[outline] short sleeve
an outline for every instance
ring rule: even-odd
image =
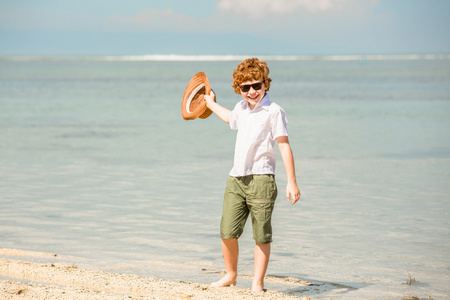
[[[286,114],[284,110],[280,107],[280,108],[276,110],[275,114],[273,116],[272,123],[273,121],[272,131],[272,135],[275,139],[281,136],[288,136],[288,132],[287,127],[288,122]]]

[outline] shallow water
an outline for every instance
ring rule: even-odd
[[[183,121],[180,114],[181,96],[190,77],[198,71],[206,72],[220,103],[231,109],[240,98],[230,89],[230,75],[237,62],[184,62],[14,61],[2,60],[0,66],[0,248],[15,248],[77,256],[78,264],[119,272],[127,272],[147,276],[208,283],[219,278],[223,267],[218,231],[223,190],[232,161],[235,134],[214,115],[206,120]],[[276,175],[280,191],[274,215],[274,240],[268,274],[280,277],[289,276],[313,282],[314,286],[304,288],[283,283],[267,282],[267,287],[316,299],[400,299],[408,295],[423,298],[444,299],[449,297],[450,254],[450,60],[414,61],[294,61],[269,61],[273,82],[270,91],[271,98],[286,110],[289,121],[288,127],[303,201],[292,207],[282,196],[286,181],[280,155]],[[240,273],[252,275],[253,244],[248,226],[240,242]],[[248,288],[250,279],[241,278],[237,286]],[[406,285],[410,274],[418,283]]]

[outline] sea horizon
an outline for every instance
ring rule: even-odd
[[[359,61],[363,62],[368,61],[403,61],[426,60],[450,60],[450,54],[433,54],[341,54],[317,55],[287,55],[247,54],[155,54],[133,55],[4,55],[0,56],[0,61],[21,61],[25,62],[34,61],[79,61],[118,62],[122,61],[129,62],[151,61],[172,62],[188,62],[192,61],[215,62],[222,62],[241,61],[246,58],[251,57],[257,57],[263,60],[270,61]]]

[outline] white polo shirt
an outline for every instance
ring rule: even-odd
[[[238,130],[236,140],[234,161],[234,165],[229,175],[235,177],[260,174],[275,174],[275,169],[276,161],[274,147],[275,140],[280,136],[287,136],[287,118],[283,109],[278,105],[270,101],[268,94],[266,93],[259,103],[256,104],[252,111],[245,100],[240,101],[230,113],[229,120],[230,128],[234,130]]]

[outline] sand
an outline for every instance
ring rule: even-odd
[[[309,299],[305,297],[302,298],[288,295],[274,291],[269,291],[257,293],[253,292],[249,289],[243,289],[235,287],[223,288],[212,288],[208,285],[196,283],[172,281],[126,274],[111,273],[100,271],[80,268],[73,264],[65,262],[45,263],[28,262],[26,258],[38,257],[59,259],[61,255],[0,248],[0,274],[3,278],[0,282],[0,298],[5,299],[298,299]],[[293,284],[302,285],[308,285],[308,282],[294,281]]]

